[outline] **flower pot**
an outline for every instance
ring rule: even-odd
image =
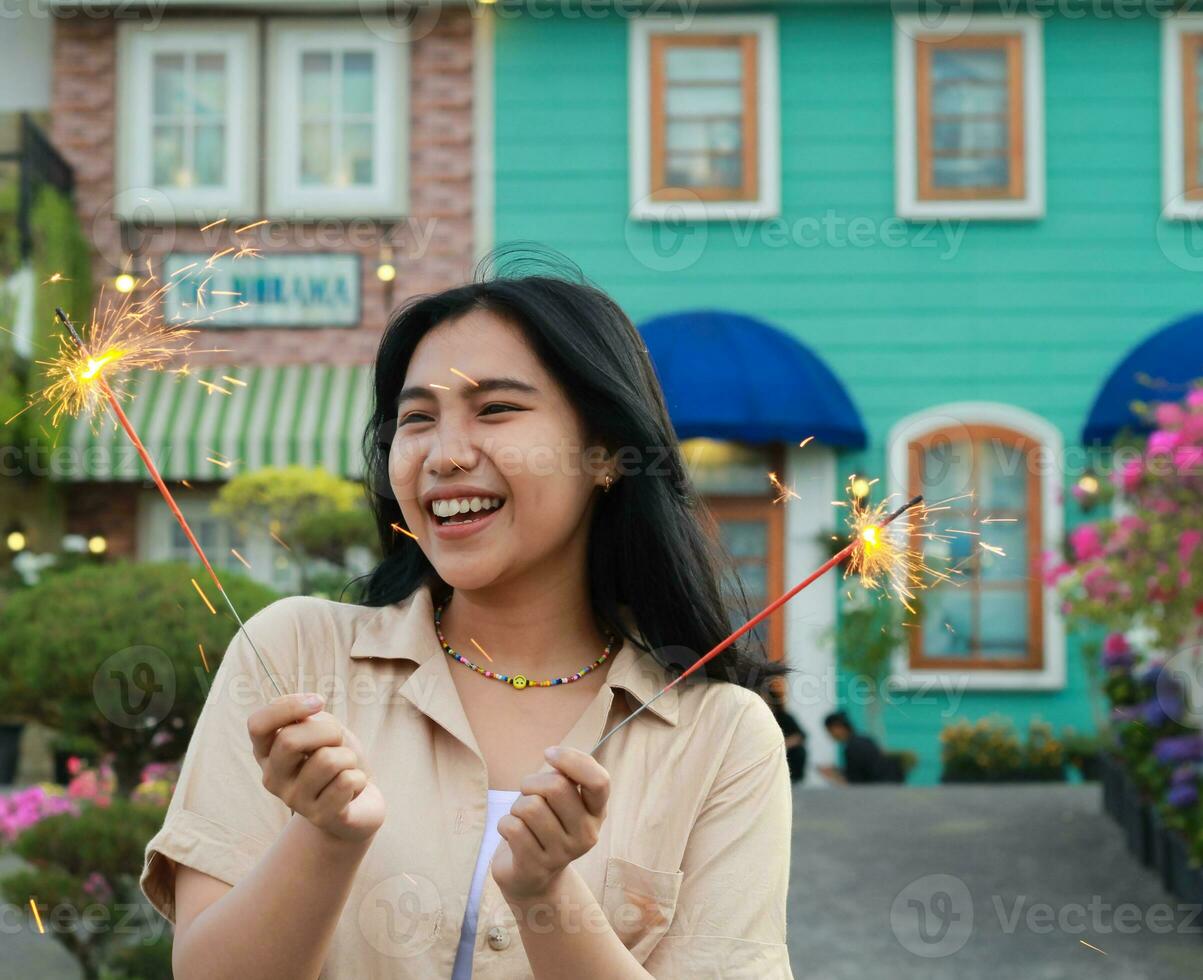
[[[24,729],[24,723],[0,723],[0,785],[12,785],[16,781],[20,750],[21,735]]]
[[[1172,893],[1174,873],[1173,864],[1173,856],[1170,846],[1171,831],[1164,824],[1159,813],[1155,807],[1149,807],[1150,838],[1152,866],[1157,872],[1165,891]]]
[[[1146,866],[1152,863],[1152,837],[1148,806],[1142,798],[1140,790],[1125,772],[1123,779],[1123,814],[1122,821],[1129,851]]]
[[[1177,831],[1167,830],[1167,842],[1169,854],[1171,892],[1185,904],[1194,904],[1203,905],[1203,869],[1191,867],[1189,861],[1189,848],[1186,839]]]

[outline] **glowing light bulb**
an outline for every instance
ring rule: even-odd
[[[88,538],[87,546],[90,553],[98,555],[104,553],[107,549],[107,541],[105,537],[101,535],[96,535]]]
[[[7,536],[6,541],[8,549],[13,552],[19,552],[24,550],[26,546],[26,537],[21,531],[12,531]]]

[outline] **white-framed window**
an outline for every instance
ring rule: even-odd
[[[654,220],[668,216],[701,220],[734,217],[772,217],[780,208],[779,56],[776,18],[771,15],[706,15],[685,19],[653,16],[633,18],[628,29],[631,218]]]
[[[269,174],[266,205],[269,216],[402,217],[408,206],[408,48],[389,30],[369,30],[362,19],[273,20],[268,23],[269,79]]]
[[[928,27],[920,15],[896,15],[894,22],[896,211],[905,218],[1015,219],[1041,217],[1045,209],[1044,95],[1041,17],[1034,16],[950,16]]]
[[[1039,416],[1014,406],[986,401],[944,404],[906,417],[892,427],[887,445],[891,491],[901,500],[922,492],[929,506],[946,501],[936,521],[942,533],[936,541],[917,533],[911,545],[924,551],[934,568],[959,568],[951,583],[936,583],[921,593],[921,617],[916,629],[908,631],[908,645],[894,655],[893,681],[903,688],[929,683],[970,689],[1053,690],[1065,686],[1065,634],[1055,587],[1044,584],[1042,553],[1060,547],[1064,520],[1059,497],[1063,467],[1063,439],[1056,427]]]
[[[122,218],[149,212],[154,221],[184,223],[220,216],[252,216],[258,200],[253,148],[258,100],[258,29],[253,19],[164,23],[152,32],[133,22],[121,23],[118,35],[118,109],[117,172],[121,189],[115,208]]]
[[[1163,218],[1196,220],[1203,216],[1203,154],[1201,147],[1203,100],[1200,96],[1200,88],[1203,83],[1203,14],[1178,13],[1162,19],[1162,174]]]
[[[229,521],[212,513],[211,506],[217,492],[208,488],[197,488],[176,502],[219,578],[225,571],[245,575],[283,594],[293,594],[299,586],[300,576],[293,556],[263,529],[256,529],[245,536]],[[143,561],[193,563],[203,571],[203,566],[175,517],[157,491],[147,490],[140,496],[138,510],[138,558]],[[219,598],[208,588],[212,582],[205,573],[197,578],[215,605]]]

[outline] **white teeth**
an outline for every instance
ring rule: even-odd
[[[431,509],[434,515],[441,518],[453,517],[459,514],[491,510],[501,506],[503,501],[499,498],[489,498],[474,497],[470,498],[446,499],[438,499],[432,502]]]

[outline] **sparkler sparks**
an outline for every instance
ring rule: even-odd
[[[44,403],[54,426],[64,414],[96,420],[107,409],[135,447],[157,487],[218,590],[277,694],[283,694],[246,629],[245,624],[180,510],[154,462],[122,408],[121,399],[132,397],[122,384],[129,371],[136,368],[163,370],[167,361],[191,350],[190,336],[196,331],[165,322],[159,313],[164,295],[178,284],[185,267],[160,283],[151,268],[142,283],[148,288],[143,298],[135,300],[131,292],[118,302],[105,301],[102,291],[99,315],[93,315],[86,342],[62,308],[56,308],[56,316],[68,334],[59,336],[58,354],[49,361],[38,361],[46,367],[47,386],[35,395],[30,404]],[[217,613],[194,578],[191,582],[212,613]],[[224,310],[215,310],[192,324],[215,316]],[[230,308],[237,309],[247,305],[244,301]],[[188,376],[186,364],[178,373]]]
[[[395,531],[407,535],[416,541],[420,540],[417,535],[402,526],[398,523],[394,522],[389,526]]]
[[[773,488],[778,494],[774,501],[774,504],[785,502],[792,498],[797,499],[801,499],[799,495],[792,489],[784,485],[775,472],[768,472],[768,478]]]
[[[874,557],[863,559],[862,567],[875,569],[879,576],[887,572],[886,555],[891,554],[886,529],[913,509],[923,506],[923,498],[919,494],[887,515],[884,504],[872,511],[873,521],[867,519],[868,511],[860,511],[853,526],[854,533],[848,544],[798,584],[772,602],[751,619],[691,665],[657,693],[602,736],[590,751],[591,756],[612,735],[677,684],[696,671],[798,594],[846,559],[859,553],[872,550]]]
[[[916,592],[936,581],[947,578],[947,574],[928,565],[917,540],[936,536],[929,509],[920,500],[890,521],[886,520],[891,508],[891,498],[869,505],[866,497],[858,493],[858,483],[870,482],[854,475],[849,478],[847,489],[850,502],[839,502],[851,508],[846,520],[850,538],[862,544],[851,552],[844,578],[858,576],[863,587],[872,591],[880,591],[897,598],[908,611],[915,614],[914,601]]]

